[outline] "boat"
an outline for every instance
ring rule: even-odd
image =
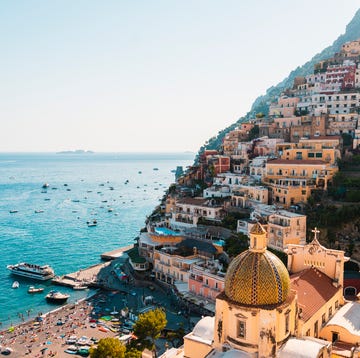
[[[92,227],[97,226],[97,220],[93,220],[91,221],[87,221],[87,225],[88,227]]]
[[[55,290],[51,290],[46,296],[46,298],[47,302],[52,303],[56,303],[60,304],[65,303],[70,296],[69,294],[65,294]]]
[[[49,187],[49,184],[48,183],[44,183],[42,186],[43,189],[45,189]]]
[[[12,285],[13,290],[14,289],[19,288],[20,285],[18,281],[14,281]]]
[[[152,169],[155,171],[157,171],[160,170],[156,167]]]
[[[43,265],[43,266],[22,262],[24,263],[20,263],[13,265],[7,265],[7,269],[11,271],[12,274],[29,278],[43,281],[51,279],[55,276],[53,269],[48,265]]]
[[[19,211],[17,210],[11,210],[8,212],[13,213],[17,213]]]
[[[34,210],[35,213],[42,213],[45,211],[43,210]]]
[[[40,293],[44,291],[44,288],[38,287],[40,288],[33,287],[35,286],[30,286],[28,290],[28,293]]]
[[[78,285],[73,286],[73,290],[84,290],[89,288],[85,285],[78,284]]]
[[[71,346],[68,346],[66,350],[63,352],[70,354],[76,354],[78,353],[78,349],[77,346],[73,345],[69,345]]]

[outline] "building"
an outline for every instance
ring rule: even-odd
[[[266,162],[266,176],[262,179],[263,183],[269,186],[271,194],[270,203],[280,205],[287,207],[301,202],[305,203],[310,195],[312,189],[319,188],[326,190],[329,182],[338,170],[338,167],[330,164],[322,160],[297,160],[277,159]]]
[[[175,211],[172,212],[172,216],[170,222],[171,227],[175,229],[179,229],[189,227],[196,226],[200,218],[212,221],[221,221],[224,215],[223,205],[220,199],[212,198],[194,198],[186,197],[177,200],[176,202]]]
[[[294,116],[297,106],[298,101],[299,103],[299,97],[294,97],[282,96],[278,99],[277,103],[272,103],[270,106],[269,110],[269,114],[270,116],[274,116],[287,117]]]
[[[282,210],[278,210],[269,216],[267,223],[268,246],[277,250],[282,251],[290,244],[294,244],[305,245],[306,241],[306,216],[295,213],[288,211]]]
[[[318,230],[314,229],[314,239],[307,245],[290,245],[287,251],[289,255],[288,268],[274,255],[266,249],[266,232],[260,224],[255,224],[251,230],[249,249],[238,256],[232,261],[226,273],[224,291],[217,295],[215,317],[205,317],[198,322],[193,331],[184,337],[184,346],[176,351],[175,357],[197,358],[270,357],[288,358],[293,357],[307,358],[312,357],[356,357],[359,352],[357,345],[360,337],[360,331],[358,322],[360,315],[360,303],[345,303],[342,294],[343,279],[342,272],[345,259],[343,251],[329,250],[320,245],[317,238]],[[167,357],[165,352],[162,357]]]

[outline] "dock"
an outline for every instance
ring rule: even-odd
[[[102,287],[106,286],[106,282],[111,272],[111,261],[117,259],[121,257],[125,251],[129,250],[134,247],[134,244],[119,248],[115,250],[101,254],[101,259],[108,262],[105,262],[93,265],[84,269],[81,269],[75,272],[55,277],[52,281],[53,284],[65,286],[73,288],[77,286],[98,287]]]
[[[102,283],[103,272],[107,271],[110,262],[105,262],[107,263],[102,263],[91,266],[87,268],[78,270],[78,271],[61,276],[55,277],[52,281],[53,284],[55,284],[75,288],[73,287],[77,286],[100,287]]]
[[[116,249],[112,251],[101,254],[101,259],[107,261],[116,259],[122,256],[124,252],[133,248],[134,247],[133,243],[132,245],[130,245]]]

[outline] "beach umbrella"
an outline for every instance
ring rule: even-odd
[[[14,332],[15,328],[16,327],[11,326],[10,328],[9,326],[8,332]]]

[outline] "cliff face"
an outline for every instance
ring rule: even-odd
[[[293,70],[286,78],[275,86],[270,87],[263,96],[259,96],[253,103],[250,113],[257,113],[263,111],[263,113],[267,102],[278,95],[287,88],[292,87],[295,77],[307,75],[313,73],[314,65],[319,61],[333,57],[335,53],[339,52],[342,45],[346,42],[356,40],[360,38],[360,8],[346,27],[346,31],[335,40],[332,45],[326,48],[321,52],[317,54],[309,61]]]
[[[218,132],[217,136],[211,138],[200,148],[200,152],[205,149],[219,149],[226,134],[235,128],[240,123],[248,119],[255,114],[261,112],[267,114],[268,110],[268,103],[274,98],[278,96],[287,88],[292,87],[295,77],[307,75],[313,73],[314,65],[318,62],[325,59],[333,57],[335,53],[340,51],[342,44],[348,41],[353,41],[360,38],[360,8],[347,26],[345,33],[339,36],[333,43],[333,44],[314,56],[311,60],[293,70],[285,79],[276,85],[267,89],[266,94],[258,97],[253,104],[250,111],[246,116],[241,118],[236,122],[228,127]]]

